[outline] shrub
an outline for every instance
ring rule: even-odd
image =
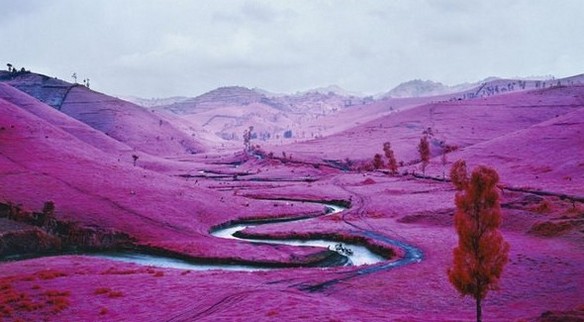
[[[124,296],[123,292],[119,291],[110,291],[108,295],[109,298],[119,298]]]
[[[547,213],[551,212],[553,207],[550,201],[546,199],[545,199],[542,201],[537,205],[531,208],[531,210],[537,213],[544,214],[542,213]]]
[[[57,278],[66,276],[66,274],[62,272],[54,270],[46,270],[44,271],[40,271],[35,274],[37,277],[43,280],[49,280]]]
[[[99,295],[108,293],[112,290],[109,288],[105,288],[101,287],[103,288],[97,288],[94,292],[94,294]]]

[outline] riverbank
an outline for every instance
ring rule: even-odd
[[[236,320],[244,315],[259,320],[283,319],[292,320],[308,319],[357,320],[457,321],[474,319],[474,306],[470,299],[460,297],[448,281],[446,273],[457,238],[452,228],[452,205],[453,191],[448,184],[427,180],[394,178],[379,174],[345,174],[324,180],[308,189],[297,186],[267,186],[256,183],[254,194],[282,195],[286,192],[293,197],[321,195],[323,199],[344,198],[353,202],[353,208],[345,213],[319,217],[303,222],[285,222],[257,227],[249,232],[277,237],[292,232],[299,235],[316,231],[358,233],[357,227],[415,245],[424,253],[424,260],[393,269],[379,270],[369,274],[358,274],[351,266],[331,269],[307,268],[290,268],[253,272],[206,271],[200,272],[167,268],[154,268],[84,256],[64,256],[56,258],[42,258],[2,264],[0,278],[5,288],[30,298],[32,303],[48,302],[44,293],[51,291],[66,293],[67,307],[58,312],[48,305],[13,315],[33,320],[48,316],[51,320],[61,320],[73,315],[86,320]],[[538,199],[522,193],[505,193],[503,197],[503,235],[511,246],[510,262],[505,266],[500,290],[490,292],[484,303],[485,321],[536,320],[551,311],[561,318],[577,313],[582,307],[584,276],[582,269],[584,261],[582,232],[569,230],[550,235],[538,234],[533,230],[544,222],[556,223],[581,216],[582,204],[572,211],[572,204],[558,198]],[[548,204],[549,210],[539,211],[541,204]]]

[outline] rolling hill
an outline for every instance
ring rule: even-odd
[[[93,91],[84,86],[69,83],[42,75],[31,73],[25,73],[10,77],[5,76],[0,77],[1,81],[78,120],[89,125],[93,128],[136,150],[157,156],[179,155],[185,153],[198,153],[205,149],[204,145],[197,141],[194,137],[195,133],[189,133],[179,129],[158,116],[153,112],[131,103]]]

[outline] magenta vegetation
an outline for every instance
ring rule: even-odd
[[[584,75],[537,84],[533,81],[496,79],[459,92],[424,97],[376,98],[314,92],[283,96],[241,87],[223,87],[200,96],[145,107],[94,91],[90,87],[11,68],[0,75],[0,320],[109,321],[275,320],[332,321],[455,321],[475,319],[477,298],[484,321],[576,321],[584,319],[584,103]],[[217,232],[252,224],[257,226],[239,231],[236,235],[261,241],[219,237]],[[367,265],[349,265],[363,253],[376,260]],[[457,163],[449,177],[444,171],[462,158],[473,172]],[[303,241],[319,242],[322,238],[328,246],[302,246]],[[147,266],[135,258],[155,258]],[[273,243],[293,239],[296,244]]]

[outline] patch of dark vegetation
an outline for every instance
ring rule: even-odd
[[[368,178],[361,182],[363,185],[367,185],[376,184],[377,182],[371,178]]]
[[[528,232],[530,234],[538,236],[547,237],[554,237],[566,234],[570,232],[578,229],[584,226],[584,220],[560,220],[556,221],[549,221],[541,222],[534,224]]]
[[[348,262],[348,258],[334,251],[325,250],[302,257],[298,256],[290,256],[288,261],[283,260],[279,261],[273,261],[257,259],[250,260],[238,257],[206,257],[194,256],[149,245],[141,245],[136,248],[132,254],[139,253],[150,255],[172,258],[184,261],[186,263],[204,265],[242,265],[261,268],[284,268],[307,267],[326,267],[345,266]],[[258,246],[266,244],[251,244]],[[279,245],[273,245],[276,249]]]
[[[584,203],[584,197],[553,192],[540,190],[536,190],[525,188],[517,188],[505,186],[499,186],[500,189],[517,192],[521,192],[533,194],[540,196],[552,196],[559,197],[563,201],[568,201],[572,202],[574,206],[576,202]]]
[[[58,238],[47,233],[40,228],[15,222],[5,218],[0,218],[0,258],[7,258],[21,254],[29,254],[37,252],[49,252],[52,250],[61,248],[61,240]]]
[[[4,229],[0,229],[0,257],[23,255],[33,256],[45,254],[52,254],[60,252],[83,251],[94,251],[120,249],[131,247],[135,240],[125,233],[103,229],[98,227],[84,226],[75,222],[58,219],[55,214],[55,204],[51,201],[47,201],[41,212],[34,212],[26,211],[11,203],[0,203],[0,218],[4,218],[0,223]]]
[[[507,186],[500,185],[496,186],[503,191],[520,192],[531,194],[538,196],[553,196],[558,198],[563,201],[571,201],[574,207],[577,202],[584,203],[584,196],[571,195],[567,194],[560,193],[548,191],[538,190],[526,188],[519,188]],[[451,182],[451,180],[447,178],[435,177],[413,173],[412,174],[413,177],[419,179],[427,179],[442,182]],[[501,206],[504,207],[504,205]]]
[[[526,209],[526,208],[535,206],[541,203],[544,199],[545,198],[532,194],[527,194],[519,197],[508,202],[502,203],[501,206],[502,208],[515,209]]]
[[[569,311],[547,311],[541,314],[536,320],[538,322],[584,322],[584,305],[578,309]]]
[[[325,164],[331,167],[347,172],[353,170],[354,164],[353,160],[348,159],[342,160],[324,159]]]

